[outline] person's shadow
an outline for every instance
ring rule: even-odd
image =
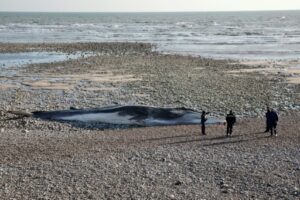
[[[211,138],[205,138],[189,140],[175,142],[171,142],[162,144],[163,145],[168,145],[183,144],[196,142],[207,141],[216,141],[218,142],[215,142],[207,144],[203,144],[203,146],[213,146],[229,144],[239,143],[253,141],[262,139],[267,138],[269,138],[269,135],[257,137],[252,138],[240,139],[236,140],[232,140],[232,139],[244,136],[255,135],[264,133],[262,132],[256,132],[254,133],[243,134],[230,136],[229,137],[225,136],[219,136]],[[217,141],[219,140],[223,140],[221,141]]]

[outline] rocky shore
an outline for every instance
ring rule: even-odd
[[[216,126],[209,126],[205,137],[200,135],[200,127],[195,125],[111,130],[100,131],[96,129],[74,127],[69,124],[41,121],[29,119],[4,120],[12,116],[2,113],[1,118],[0,145],[1,151],[0,158],[1,162],[0,169],[0,193],[1,199],[299,199],[300,195],[300,162],[299,157],[300,141],[299,114],[292,114],[288,116],[281,117],[278,129],[279,137],[270,137],[268,133],[264,133],[264,121],[257,119],[239,119],[232,137],[225,137],[225,129],[224,125]]]
[[[2,44],[0,46],[0,53],[11,53],[40,51],[73,53],[82,52],[82,57],[59,62],[43,63],[1,69],[0,76],[0,161],[0,199],[7,199],[300,199],[300,150],[300,114],[300,85],[288,81],[289,76],[297,76],[294,72],[284,73],[260,73],[260,69],[269,66],[247,65],[233,60],[215,60],[199,57],[176,55],[165,55],[157,53],[150,44],[128,43],[82,43],[50,44]],[[67,109],[72,106],[80,108],[99,107],[113,104],[135,104],[165,107],[186,107],[198,110],[210,111],[211,115],[223,117],[230,108],[238,115],[238,123],[231,138],[224,137],[225,126],[209,126],[205,137],[200,136],[200,126],[175,126],[144,128],[133,128],[104,126],[100,128],[92,125],[78,125],[17,117],[8,113],[9,110],[27,111],[44,110]],[[263,133],[265,124],[263,117],[267,105],[274,107],[280,115],[279,130],[279,137],[269,137],[268,133]],[[88,57],[86,52],[92,53]]]
[[[77,43],[73,44],[0,44],[0,52],[40,51],[85,52],[93,52],[95,55],[72,60],[40,64],[33,64],[26,67],[14,69],[16,74],[10,77],[0,77],[2,91],[0,106],[1,110],[14,109],[45,110],[67,108],[71,106],[78,107],[95,107],[117,103],[122,104],[136,104],[169,107],[187,107],[199,110],[209,110],[215,115],[222,116],[230,109],[234,110],[237,115],[251,117],[263,116],[267,105],[274,107],[281,113],[300,110],[299,98],[300,84],[290,84],[286,79],[286,74],[262,74],[255,71],[248,73],[242,71],[238,73],[228,73],[234,70],[251,69],[258,67],[243,65],[230,60],[215,60],[198,57],[194,57],[175,55],[162,55],[153,51],[153,47],[149,44],[129,43]]]

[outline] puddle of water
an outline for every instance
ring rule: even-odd
[[[30,64],[45,63],[58,62],[67,60],[72,59],[76,59],[82,56],[90,56],[93,54],[89,52],[78,52],[71,54],[60,52],[21,52],[19,53],[0,53],[0,68],[21,67]]]
[[[14,79],[19,76],[19,72],[18,68],[26,66],[30,64],[47,63],[64,61],[72,59],[77,59],[83,57],[87,57],[95,54],[92,52],[81,52],[79,51],[75,53],[70,54],[61,52],[53,52],[30,52],[8,53],[0,53],[0,85],[6,85],[0,88],[1,89],[6,89],[11,87],[11,85],[15,85],[16,81]],[[40,84],[47,88],[62,88],[64,89],[69,88],[69,85],[60,85],[48,83]],[[25,77],[21,78],[22,79],[29,79],[32,81],[38,78],[32,77]]]

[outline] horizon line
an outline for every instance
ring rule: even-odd
[[[261,9],[263,10],[210,10],[204,11],[206,10],[198,11],[4,11],[0,10],[0,12],[5,13],[183,13],[210,12],[267,12],[286,11],[300,11],[300,9],[288,9],[276,10],[278,9],[270,10],[265,10]]]

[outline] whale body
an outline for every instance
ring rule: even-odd
[[[165,108],[145,106],[136,106],[111,106],[99,108],[81,109],[76,109],[53,111],[38,111],[32,113],[33,117],[42,119],[46,120],[65,121],[78,121],[87,123],[92,122],[111,124],[129,125],[148,126],[178,125],[191,124],[200,124],[200,118],[201,114],[194,110],[182,107],[183,108]],[[220,124],[225,122],[224,120],[212,117],[209,117],[205,124]]]

